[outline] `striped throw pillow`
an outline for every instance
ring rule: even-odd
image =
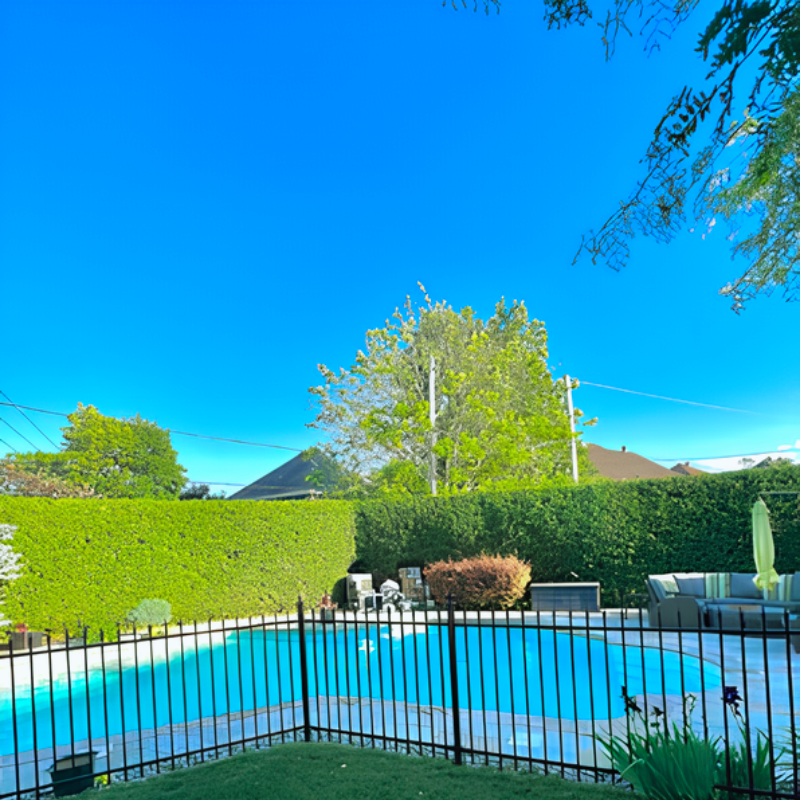
[[[778,582],[771,590],[764,589],[764,599],[780,602],[788,602],[792,600],[793,574],[788,574],[784,575],[780,575]]]
[[[705,592],[706,598],[731,598],[731,577],[730,573],[705,573]]]

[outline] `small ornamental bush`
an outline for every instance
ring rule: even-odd
[[[531,578],[531,569],[529,564],[520,560],[515,556],[491,556],[484,554],[476,557],[455,561],[440,561],[428,566],[424,572],[434,599],[440,604],[446,604],[448,595],[452,593],[455,601],[461,608],[469,610],[508,609],[522,598]]]
[[[161,626],[170,621],[172,616],[171,606],[168,601],[157,599],[144,599],[137,606],[126,615],[126,621],[136,627]]]

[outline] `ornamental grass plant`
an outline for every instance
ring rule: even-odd
[[[649,800],[732,800],[740,794],[715,788],[727,786],[764,792],[772,792],[772,753],[767,739],[760,731],[756,733],[756,751],[751,751],[747,738],[726,748],[722,738],[706,739],[697,734],[690,722],[697,698],[690,694],[685,697],[681,724],[667,722],[661,709],[653,708],[654,721],[648,721],[634,699],[628,696],[623,686],[623,695],[629,720],[627,735],[596,736],[615,768],[620,771],[620,777]],[[724,687],[723,700],[743,735],[747,731],[739,706],[740,699],[736,687]]]

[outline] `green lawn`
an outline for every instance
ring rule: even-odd
[[[570,782],[554,776],[545,777],[507,770],[502,772],[490,767],[455,766],[444,759],[403,755],[334,744],[292,743],[186,768],[138,782],[114,784],[101,791],[103,800],[247,800],[258,798],[280,798],[284,800],[501,800],[536,797],[545,800],[621,800],[623,790],[609,786]],[[97,791],[90,791],[80,796],[97,798]]]

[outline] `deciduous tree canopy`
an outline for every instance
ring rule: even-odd
[[[180,492],[179,499],[183,501],[190,500],[221,500],[225,499],[226,495],[224,491],[217,493],[212,493],[208,484],[202,484],[192,483],[187,486]]]
[[[700,31],[695,52],[709,67],[702,85],[682,87],[655,126],[653,137],[642,162],[643,176],[633,191],[599,229],[585,236],[579,251],[618,270],[630,261],[630,241],[638,232],[664,242],[671,240],[689,217],[705,229],[721,218],[730,224],[734,256],[741,256],[747,263],[744,273],[721,289],[738,313],[750,297],[780,289],[788,300],[796,297],[800,272],[797,241],[800,236],[800,202],[797,196],[800,116],[800,4],[795,0],[717,0],[717,11],[704,30]],[[598,23],[608,59],[614,54],[619,34],[640,35],[648,52],[662,47],[679,26],[687,25],[700,0],[544,0],[544,17],[551,28]],[[483,0],[483,7],[500,9],[499,0]]]
[[[327,451],[339,459],[345,472],[368,478],[372,491],[421,495],[430,491],[428,480],[431,448],[436,456],[436,476],[439,493],[448,494],[478,490],[509,490],[571,480],[570,430],[563,381],[554,381],[547,366],[547,336],[543,322],[529,319],[525,304],[515,301],[508,307],[502,299],[496,306],[494,316],[483,322],[469,306],[458,312],[444,302],[432,303],[426,294],[424,306],[414,310],[410,298],[381,329],[367,331],[366,351],[358,351],[354,365],[337,373],[322,365],[318,366],[326,383],[310,389],[318,404],[318,416],[311,426],[328,434]],[[435,359],[436,423],[430,422],[429,369],[431,356]],[[588,460],[581,451],[582,468],[589,470]]]
[[[94,407],[79,404],[77,410],[68,416],[70,425],[62,429],[66,447],[59,453],[38,452],[17,454],[11,459],[15,468],[45,478],[53,478],[74,486],[88,487],[100,496],[112,498],[145,498],[176,499],[185,483],[184,469],[177,461],[177,454],[171,445],[169,432],[140,417],[121,419],[102,415]]]

